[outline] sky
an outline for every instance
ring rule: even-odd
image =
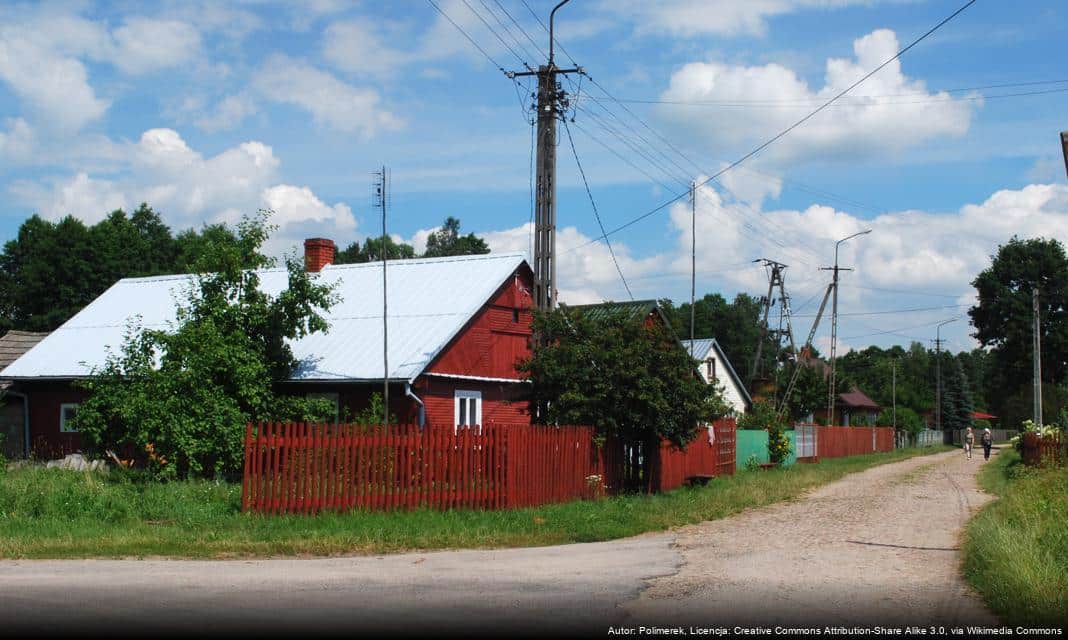
[[[877,67],[960,7],[964,0],[573,0],[556,14],[557,63],[584,69],[563,82],[572,106],[559,130],[557,235],[560,300],[573,303],[652,298],[689,299],[691,223],[696,227],[697,293],[764,295],[768,285],[762,257],[785,263],[797,340],[807,335],[827,283],[836,240],[867,229],[873,232],[841,244],[839,306],[839,350],[933,340],[938,322],[961,316],[940,329],[950,351],[975,348],[966,312],[975,299],[971,281],[1011,236],[1068,239],[1068,187],[1058,133],[1067,128],[1068,74],[1063,68],[1068,9],[1060,0],[979,1],[833,104],[733,170],[698,188],[693,222],[687,196],[613,233],[742,157]],[[555,3],[539,0],[392,0],[388,2],[189,2],[2,3],[0,15],[0,238],[9,241],[32,213],[56,220],[71,214],[91,224],[118,207],[129,211],[147,201],[175,232],[271,208],[277,229],[268,246],[273,254],[296,251],[306,237],[330,237],[341,247],[381,232],[380,212],[373,207],[373,170],[390,167],[389,233],[422,249],[428,234],[450,214],[488,241],[493,251],[529,251],[532,241],[530,80],[503,74],[544,63],[549,36],[542,25]],[[814,342],[826,352],[831,328],[825,318]],[[612,247],[600,236],[599,213]]]

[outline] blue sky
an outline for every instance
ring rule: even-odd
[[[485,51],[492,63],[425,0],[385,2],[231,3],[5,3],[0,11],[0,236],[9,240],[29,214],[97,220],[110,210],[147,201],[177,230],[270,207],[280,227],[270,247],[278,253],[310,236],[328,236],[343,246],[378,230],[371,199],[372,171],[385,163],[393,173],[390,232],[417,245],[449,214],[489,240],[494,250],[527,250],[530,234],[530,85],[508,80],[493,64],[516,70],[539,61],[548,37],[529,9],[544,19],[554,3],[533,0],[435,0]],[[963,313],[972,299],[971,279],[1011,235],[1065,238],[1068,233],[1068,189],[1058,143],[1068,97],[1064,36],[1068,9],[1055,0],[1012,3],[982,0],[829,108],[750,161],[700,190],[697,206],[698,292],[762,294],[767,280],[752,260],[766,256],[787,263],[799,334],[807,333],[836,239],[870,227],[874,233],[843,245],[842,260],[857,269],[842,276],[840,337],[846,348],[934,338],[934,323]],[[560,63],[578,62],[593,77],[566,85],[577,105],[569,126],[597,205],[608,229],[626,223],[761,143],[870,70],[956,9],[960,0],[662,0],[574,0],[559,12]],[[563,128],[559,153],[560,290],[563,301],[586,302],[627,297],[600,235]],[[684,200],[610,237],[635,297],[688,298],[689,205]],[[953,350],[973,347],[965,319],[944,328]],[[824,349],[829,331],[825,324],[817,340]]]

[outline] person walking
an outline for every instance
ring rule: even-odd
[[[992,445],[992,436],[991,432],[989,428],[987,428],[982,435],[981,439],[981,443],[983,447],[984,451],[984,459],[988,461],[990,456]]]
[[[970,426],[967,428],[963,438],[964,450],[968,459],[972,459],[972,450],[974,442],[974,435],[973,428]]]

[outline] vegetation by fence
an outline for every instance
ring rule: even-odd
[[[1053,435],[1044,437],[1034,433],[1026,432],[1022,434],[1021,458],[1026,465],[1033,466],[1068,464],[1068,452],[1065,447],[1067,443],[1063,442],[1063,436]]]
[[[242,510],[269,513],[315,513],[323,510],[436,508],[498,509],[524,507],[603,495],[606,491],[667,490],[696,475],[720,475],[733,472],[734,422],[727,420],[716,423],[714,445],[703,430],[683,451],[664,444],[647,460],[640,446],[611,441],[597,447],[592,427],[549,427],[525,425],[488,425],[461,430],[422,428],[412,425],[368,426],[345,424],[272,423],[247,426]]]

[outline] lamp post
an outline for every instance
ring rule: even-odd
[[[942,394],[940,349],[941,345],[940,332],[941,326],[954,322],[959,319],[959,316],[944,321],[938,324],[936,330],[936,376],[937,380],[936,385],[936,429],[942,431],[942,417],[941,398]]]
[[[831,370],[828,393],[828,426],[834,426],[834,395],[836,376],[836,369],[835,365],[836,355],[837,327],[837,297],[839,274],[839,270],[852,270],[847,268],[840,268],[838,264],[838,256],[839,246],[846,241],[855,237],[871,233],[871,228],[835,241],[835,260],[833,268],[825,268],[833,271],[832,300],[832,322],[831,345]]]

